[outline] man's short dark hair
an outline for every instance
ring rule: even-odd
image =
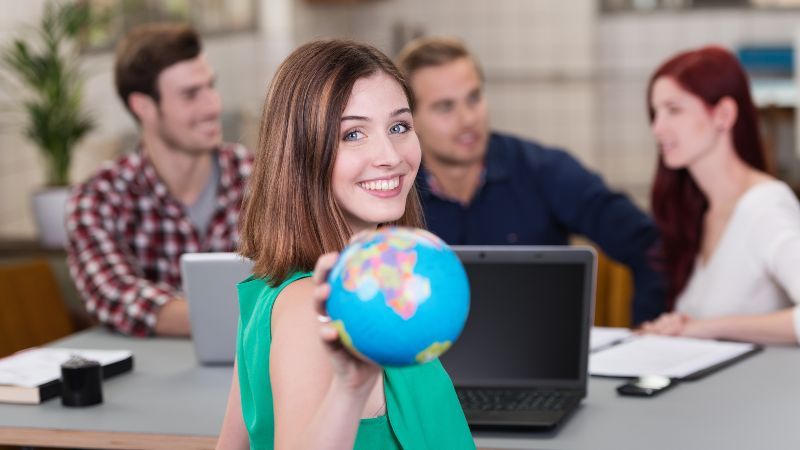
[[[117,91],[125,106],[130,110],[128,98],[131,93],[138,92],[149,96],[158,102],[160,98],[157,85],[158,77],[163,70],[177,63],[197,57],[202,49],[200,39],[196,31],[190,25],[171,23],[158,23],[138,26],[130,30],[117,46],[114,71]]]
[[[407,44],[400,53],[397,58],[397,64],[403,72],[406,78],[410,80],[412,75],[418,70],[427,67],[438,66],[443,65],[458,59],[467,58],[472,61],[482,78],[481,70],[477,62],[461,40],[451,37],[424,37],[412,41]]]

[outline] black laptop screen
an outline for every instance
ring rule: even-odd
[[[579,263],[562,263],[494,262],[466,262],[465,266],[471,286],[471,302],[468,320],[462,335],[451,349],[443,355],[442,362],[456,385],[480,385],[488,383],[529,384],[533,381],[554,382],[580,380],[582,327],[586,320],[583,302],[586,265]]]

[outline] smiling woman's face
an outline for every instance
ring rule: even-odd
[[[387,74],[380,72],[368,77],[359,79],[354,86],[341,120],[338,148],[333,170],[332,183],[333,194],[353,233],[399,219],[404,214],[407,195],[412,187],[420,164],[421,154],[419,142],[413,127],[413,121],[407,98],[400,84]]]

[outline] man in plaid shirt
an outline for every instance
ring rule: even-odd
[[[196,31],[185,25],[162,24],[142,26],[131,31],[118,46],[115,65],[116,90],[140,127],[140,144],[137,152],[104,164],[96,175],[75,188],[67,205],[68,261],[71,274],[88,310],[109,328],[134,336],[165,335],[189,336],[190,330],[187,304],[181,293],[180,254],[188,252],[234,251],[237,239],[237,225],[245,179],[251,171],[252,155],[241,146],[223,143],[220,122],[221,100],[214,86],[214,73],[202,52]]]

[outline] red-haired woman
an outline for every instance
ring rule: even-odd
[[[660,155],[652,193],[653,214],[662,233],[662,252],[664,268],[670,283],[670,301],[675,310],[643,325],[643,331],[660,334],[729,339],[765,343],[797,343],[800,335],[800,279],[800,209],[797,198],[788,187],[768,174],[754,106],[750,97],[748,79],[735,57],[727,50],[717,47],[706,47],[676,55],[664,63],[651,77],[648,94],[651,128],[658,145]]]

